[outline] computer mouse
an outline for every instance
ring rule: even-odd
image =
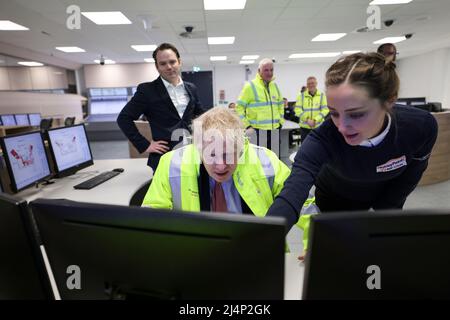
[[[116,168],[111,171],[113,171],[122,173],[123,171],[124,173],[124,169],[122,168]]]

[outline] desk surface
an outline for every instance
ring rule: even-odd
[[[62,178],[53,179],[55,183],[48,185],[41,185],[37,188],[31,187],[18,193],[17,196],[29,201],[39,198],[50,198],[52,199],[63,198],[75,201],[120,205],[128,205],[131,198],[137,190],[152,178],[152,169],[147,166],[147,159],[138,159],[94,160],[94,165],[79,171],[73,175]],[[123,168],[124,172],[101,184],[90,190],[75,190],[73,186],[91,178],[102,172],[111,170],[115,168]]]
[[[297,123],[289,120],[285,120],[284,124],[283,125],[281,130],[286,130],[299,129],[300,127],[298,123]]]
[[[304,272],[304,263],[298,260],[298,254],[292,253],[286,253],[285,258],[285,283],[284,294],[285,300],[300,300],[302,295],[303,284]]]
[[[295,161],[295,157],[297,153],[298,152],[292,152],[294,153],[290,154],[289,159],[292,163]]]

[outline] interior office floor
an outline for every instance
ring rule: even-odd
[[[404,207],[406,209],[428,209],[433,208],[446,209],[450,209],[450,180],[437,184],[417,187],[408,198]],[[128,143],[126,140],[120,141],[94,141],[90,143],[94,160],[107,159],[124,159],[129,158]],[[298,228],[294,227],[288,235],[287,239],[291,252],[301,253],[303,249],[302,242],[302,233]],[[294,148],[292,152],[297,151]]]

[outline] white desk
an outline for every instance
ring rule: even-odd
[[[295,162],[295,157],[297,153],[298,152],[293,152],[289,157],[290,162],[293,163]]]
[[[286,253],[285,258],[285,277],[284,300],[300,300],[301,298],[303,285],[304,273],[304,263],[298,260],[298,254],[292,253]]]
[[[73,175],[62,178],[54,179],[55,183],[48,185],[41,185],[37,188],[31,187],[20,192],[16,195],[28,201],[30,201],[40,198],[58,199],[62,198],[75,201],[120,205],[129,205],[129,201],[136,191],[152,178],[152,169],[147,166],[147,159],[141,158],[137,159],[94,160],[94,165],[79,171]],[[123,168],[124,172],[101,184],[90,190],[75,190],[73,186],[84,181],[89,179],[102,172],[111,170],[115,168]]]

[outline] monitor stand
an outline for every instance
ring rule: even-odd
[[[54,183],[56,182],[49,179],[47,179],[41,182],[37,182],[35,185],[36,188],[38,188],[39,184],[45,185],[49,185]]]

